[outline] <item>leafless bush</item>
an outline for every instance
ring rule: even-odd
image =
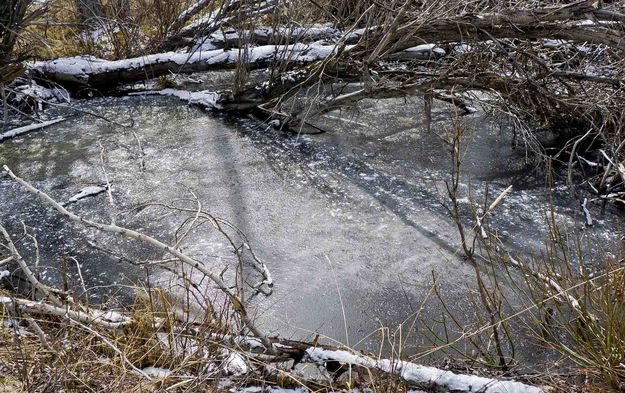
[[[0,85],[7,84],[12,81],[23,72],[24,68],[21,62],[27,59],[31,50],[29,40],[24,38],[24,29],[34,20],[43,14],[46,8],[34,6],[33,0],[8,0],[0,4]]]

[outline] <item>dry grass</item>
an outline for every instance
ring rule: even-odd
[[[165,299],[162,290],[152,290],[152,296],[139,296],[136,302],[125,312],[135,321],[132,325],[116,330],[98,328],[97,324],[90,327],[62,317],[38,317],[35,321],[44,333],[45,341],[38,336],[29,316],[11,308],[2,307],[0,339],[5,344],[0,349],[0,377],[25,391],[82,392],[86,391],[133,392],[161,391],[179,383],[185,388],[181,390],[173,388],[169,391],[181,391],[194,385],[195,391],[212,392],[215,380],[224,375],[218,367],[222,359],[221,346],[218,340],[209,338],[224,332],[224,328],[217,322],[188,325],[177,320],[172,305],[167,302],[148,299]],[[170,370],[171,376],[147,379],[130,366],[142,370],[150,366]],[[154,325],[157,320],[171,321],[155,329]]]

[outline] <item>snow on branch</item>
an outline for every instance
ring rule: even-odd
[[[56,124],[65,120],[64,118],[58,118],[53,120],[45,121],[40,123],[36,123],[26,126],[16,128],[0,134],[0,142],[23,135],[30,132],[47,127],[51,125]]]
[[[89,310],[85,311],[77,310],[64,306],[57,306],[38,301],[32,301],[14,297],[0,296],[0,304],[15,304],[24,311],[30,314],[36,314],[62,317],[66,317],[72,320],[87,324],[94,324],[109,329],[119,329],[134,323],[132,319],[114,311],[101,311]]]

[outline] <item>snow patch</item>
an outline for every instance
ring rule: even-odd
[[[95,313],[94,318],[102,320],[113,323],[117,323],[124,322],[129,320],[129,318],[125,316],[118,312],[112,311],[103,311]]]
[[[188,102],[191,105],[197,105],[207,109],[220,109],[223,107],[218,103],[221,97],[220,93],[208,91],[201,91],[193,92],[177,89],[168,88],[163,90],[132,93],[129,95],[155,95],[172,96]]]
[[[28,100],[30,98],[35,99],[41,107],[41,101],[49,101],[63,103],[70,103],[71,99],[68,91],[61,87],[53,88],[48,88],[38,85],[34,80],[29,83],[15,87],[15,94],[12,98],[12,101],[16,103],[21,103]]]
[[[171,370],[165,368],[153,367],[145,367],[142,371],[147,375],[150,377],[160,379],[165,378],[171,374]]]
[[[65,206],[69,204],[75,203],[82,199],[102,193],[107,190],[107,186],[89,186],[84,188],[78,193],[68,199],[68,201],[64,204]]]
[[[269,386],[263,387],[257,386],[252,387],[248,387],[241,389],[231,389],[230,391],[234,393],[305,393],[311,390],[301,388],[291,389]]]
[[[241,354],[232,351],[224,350],[224,359],[222,365],[224,372],[229,375],[233,375],[237,376],[240,375],[245,374],[250,370],[247,363]]]

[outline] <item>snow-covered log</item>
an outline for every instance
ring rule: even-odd
[[[66,84],[85,85],[104,90],[109,90],[120,84],[137,82],[167,74],[171,72],[178,73],[188,73],[233,68],[241,61],[245,61],[249,68],[265,68],[281,60],[293,63],[309,63],[327,58],[331,54],[336,50],[336,45],[306,44],[295,44],[282,46],[269,45],[256,47],[247,50],[242,49],[226,50],[221,49],[206,51],[199,50],[191,53],[183,53],[169,52],[116,61],[108,61],[89,56],[82,56],[30,63],[31,74],[36,78]]]
[[[362,367],[396,375],[412,385],[432,391],[441,392],[466,392],[499,393],[503,392],[510,393],[542,393],[546,391],[541,388],[514,381],[506,381],[472,375],[459,374],[433,367],[429,367],[409,362],[385,359],[376,359],[363,355],[356,354],[343,350],[329,350],[319,347],[309,347],[305,353],[304,362],[316,362],[320,363],[334,361],[342,364]]]
[[[329,363],[336,363],[374,373],[393,374],[404,380],[409,386],[436,392],[498,393],[502,392],[511,393],[544,393],[545,389],[516,381],[482,377],[474,375],[460,374],[438,368],[401,360],[381,359],[336,347],[278,338],[272,338],[275,347],[279,353],[277,362],[291,358],[297,363],[314,363],[322,366]],[[211,339],[250,355],[263,353],[264,349],[261,341],[254,337],[213,334]]]
[[[230,29],[216,32],[210,35],[197,39],[189,39],[188,42],[195,48],[203,48],[207,49],[240,47],[243,44],[247,45],[251,44],[258,45],[282,45],[292,43],[309,43],[322,40],[329,41],[334,41],[343,36],[343,33],[339,30],[330,26],[313,26],[309,27],[260,27],[253,30],[242,30]]]
[[[279,4],[279,1],[273,0],[255,0],[251,1],[231,0],[222,2],[219,8],[185,26],[178,30],[174,29],[169,29],[173,32],[160,46],[161,50],[173,50],[185,45],[189,38],[207,36],[221,29],[226,28],[233,23],[240,22],[247,18],[261,17],[274,11]],[[179,23],[172,27],[180,27]],[[186,17],[183,12],[182,19]]]

